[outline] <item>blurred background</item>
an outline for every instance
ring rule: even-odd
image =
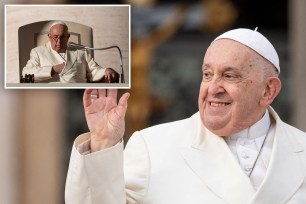
[[[4,19],[4,4],[42,3],[53,4],[131,4],[131,84],[129,106],[126,118],[126,124],[125,143],[134,131],[153,125],[188,117],[197,111],[197,100],[199,87],[201,79],[201,67],[204,54],[210,42],[221,33],[233,28],[244,27],[252,29],[258,28],[274,45],[280,57],[281,77],[283,85],[281,93],[272,105],[277,111],[285,122],[306,131],[305,109],[306,99],[306,71],[304,64],[306,49],[306,25],[304,21],[306,17],[306,0],[273,0],[267,1],[261,0],[253,1],[231,0],[197,0],[185,1],[163,0],[130,0],[114,1],[70,0],[3,0],[1,8],[1,15]],[[64,188],[70,153],[74,138],[87,130],[82,104],[82,95],[84,90],[5,90],[2,83],[0,94],[0,111],[2,116],[0,122],[1,137],[0,148],[0,203],[9,204],[64,204]],[[0,21],[1,25],[1,47],[4,48],[4,21]],[[4,49],[1,49],[1,62],[4,62]],[[4,72],[2,67],[1,78],[4,83]],[[128,90],[119,90],[121,94]]]

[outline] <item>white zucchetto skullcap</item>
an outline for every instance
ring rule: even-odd
[[[221,39],[231,39],[240,43],[241,43],[257,52],[259,54],[270,62],[275,66],[278,71],[280,74],[279,58],[277,53],[275,49],[268,39],[256,30],[258,29],[253,30],[241,28],[231,30],[222,34],[215,39],[214,41]]]
[[[54,25],[63,25],[67,27],[66,23],[62,21],[54,21],[50,26],[50,31],[51,29]]]

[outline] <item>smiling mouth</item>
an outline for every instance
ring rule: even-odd
[[[218,102],[209,102],[209,105],[213,107],[223,107],[229,105],[230,105],[230,103]]]

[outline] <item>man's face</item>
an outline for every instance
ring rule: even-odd
[[[261,56],[249,48],[235,41],[227,39],[221,39],[212,43],[205,54],[202,68],[203,74],[203,78],[200,89],[198,104],[201,117],[203,124],[212,132],[220,136],[224,136],[236,133],[250,126],[259,120],[263,115],[265,108],[260,102],[265,90],[266,84],[263,67],[258,66],[258,60],[263,60]]]
[[[70,36],[68,33],[68,32],[64,25],[58,24],[59,25],[55,25],[52,27],[48,36],[51,43],[51,48],[57,52],[65,52],[67,48],[67,43]]]

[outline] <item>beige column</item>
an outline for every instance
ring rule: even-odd
[[[305,21],[306,17],[306,0],[288,0],[290,10],[289,11],[289,25],[290,47],[290,57],[291,65],[289,68],[292,75],[292,97],[293,105],[292,103],[293,119],[292,124],[302,130],[306,132],[306,65],[306,25]]]
[[[65,178],[63,164],[64,141],[63,128],[63,112],[65,109],[62,95],[63,91],[57,90],[27,90],[22,93],[22,110],[19,112],[23,122],[20,129],[21,131],[19,141],[20,145],[21,181],[22,184],[21,193],[22,204],[26,204],[41,203],[48,204],[63,203],[64,197],[64,188]]]

